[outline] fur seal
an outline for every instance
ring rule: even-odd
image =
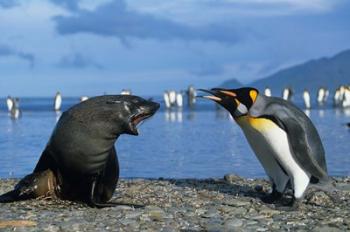
[[[0,196],[0,202],[9,202],[47,196],[56,197],[67,200],[84,202],[93,207],[106,207],[116,205],[116,203],[109,202],[115,190],[119,176],[119,166],[116,151],[114,145],[119,135],[124,134],[138,135],[137,125],[142,121],[152,116],[159,108],[159,104],[136,96],[126,95],[106,95],[91,98],[76,105],[64,112],[57,123],[49,141],[40,158],[32,174],[25,177],[17,184],[13,190]]]

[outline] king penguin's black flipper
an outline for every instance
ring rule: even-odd
[[[297,163],[305,170],[322,182],[329,182],[325,157],[325,152],[321,140],[315,127],[311,121],[300,109],[288,102],[278,98],[270,97],[266,101],[266,97],[260,96],[257,101],[250,110],[251,117],[260,117],[267,114],[276,121],[277,121],[279,126],[282,125],[282,128],[286,131],[290,145],[292,149],[292,154]]]

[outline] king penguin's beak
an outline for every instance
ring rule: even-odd
[[[212,100],[216,102],[221,102],[222,100],[221,96],[220,98],[220,93],[214,90],[215,89],[210,90],[202,89],[197,89],[200,91],[211,94],[212,95],[197,96],[200,98],[204,98]]]
[[[237,97],[237,94],[231,90],[219,88],[215,88],[211,89],[212,91],[219,92],[228,96],[233,97]]]

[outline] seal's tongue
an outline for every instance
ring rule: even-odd
[[[143,113],[136,115],[133,119],[133,123],[135,126],[141,123],[147,118],[151,116],[152,115],[148,115],[144,113]]]
[[[132,134],[137,135],[138,135],[138,132],[137,127],[142,124],[145,120],[146,119],[152,116],[154,114],[150,113],[141,113],[139,114],[138,114],[132,117],[130,124]]]

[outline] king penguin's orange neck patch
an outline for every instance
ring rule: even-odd
[[[249,94],[253,102],[255,102],[256,99],[258,94],[256,90],[250,90]]]

